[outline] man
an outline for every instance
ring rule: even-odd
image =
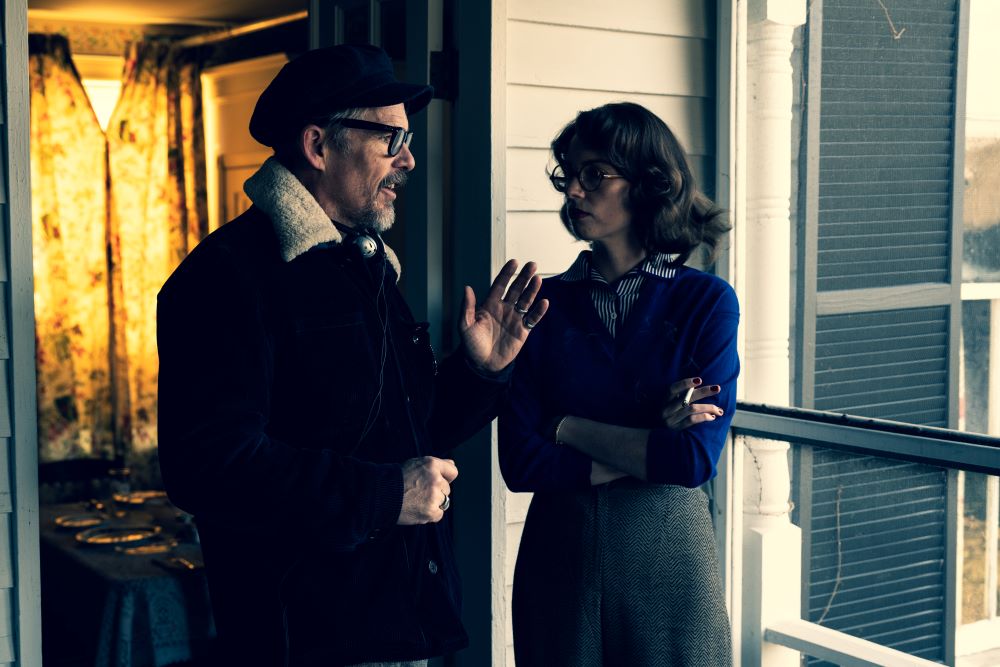
[[[433,90],[396,81],[388,55],[374,47],[340,46],[310,52],[285,65],[259,98],[249,125],[252,136],[276,152],[244,186],[254,206],[204,240],[170,277],[158,296],[158,339],[160,359],[160,462],[170,499],[197,518],[225,665],[278,665],[425,664],[425,659],[462,648],[468,642],[459,618],[459,588],[446,517],[457,469],[445,454],[493,418],[507,386],[508,367],[548,304],[536,298],[541,282],[530,262],[511,284],[517,263],[507,262],[481,306],[468,286],[460,318],[461,348],[438,366],[424,324],[415,322],[396,287],[400,265],[378,235],[393,225],[393,203],[415,161],[409,150],[408,116],[427,105]]]

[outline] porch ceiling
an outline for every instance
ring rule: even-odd
[[[63,20],[145,24],[227,25],[245,23],[284,15],[307,9],[309,0],[145,0],[139,3],[132,0],[28,0],[29,11],[47,14],[58,12]]]

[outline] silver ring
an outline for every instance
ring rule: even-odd
[[[526,308],[522,309],[515,303],[513,307],[516,312],[522,315],[524,315],[528,313],[528,309]]]
[[[449,508],[451,503],[450,500],[450,496],[446,495],[444,500],[439,507],[442,511],[447,511]]]
[[[525,320],[524,323],[525,328],[529,329],[529,330],[534,328],[535,327],[537,323],[532,323]]]

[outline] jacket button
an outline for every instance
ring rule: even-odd
[[[428,569],[431,574],[437,574],[438,570],[438,564],[433,560],[428,560]]]
[[[420,339],[419,335],[415,334],[412,337],[412,342],[414,345],[418,345],[420,343]]]

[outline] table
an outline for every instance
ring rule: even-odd
[[[62,529],[54,523],[57,516],[87,511],[86,503],[40,506],[40,546],[45,664],[92,665],[99,667],[157,667],[204,658],[215,635],[200,547],[189,524],[181,521],[182,514],[165,501],[118,512],[117,521],[161,525],[164,534],[176,536],[179,544],[166,554],[127,555],[110,547],[82,545],[74,538],[79,529]],[[168,566],[175,555],[184,559],[196,569],[180,569]]]

